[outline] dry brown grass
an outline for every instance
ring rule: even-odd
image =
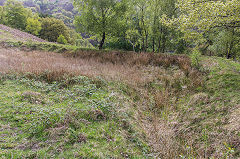
[[[162,72],[162,68],[157,66],[169,67],[171,65],[175,65],[181,67],[185,71],[190,72],[189,68],[183,67],[181,62],[184,61],[184,65],[188,64],[190,67],[190,60],[185,56],[177,56],[146,54],[126,53],[108,52],[110,53],[93,52],[89,51],[78,53],[69,53],[61,54],[45,52],[33,51],[29,52],[21,51],[17,49],[6,49],[2,48],[0,51],[0,72],[7,72],[12,71],[22,73],[32,73],[38,76],[44,76],[49,82],[60,79],[67,75],[69,76],[83,75],[91,77],[102,76],[109,80],[116,80],[123,81],[134,84],[142,84],[147,83],[154,80],[158,73]]]

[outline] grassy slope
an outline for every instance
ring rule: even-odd
[[[0,24],[0,41],[20,41],[24,42],[28,41],[41,42],[48,42],[35,36],[31,34],[29,34],[25,32],[19,31],[21,30],[14,29],[10,27],[6,26],[2,24]]]
[[[16,29],[0,24],[0,45],[6,47],[16,47],[25,49],[30,50],[39,50],[48,51],[57,52],[61,53],[67,51],[76,51],[80,49],[81,50],[95,50],[94,47],[90,49],[80,47],[76,46],[69,45],[65,45],[49,42],[39,38],[31,34],[26,33]]]
[[[68,81],[75,84],[65,86],[64,82],[58,82],[51,84],[34,80],[30,80],[24,77],[15,77],[5,76],[1,78],[0,93],[0,106],[0,158],[28,158],[47,158],[51,157],[58,158],[72,158],[76,157],[99,158],[108,158],[113,157],[117,158],[132,157],[140,157],[148,152],[148,148],[140,139],[137,134],[127,121],[131,118],[132,110],[127,110],[119,112],[119,107],[123,108],[122,104],[125,99],[118,99],[121,95],[112,91],[108,91],[103,81],[93,81],[84,77],[77,77]]]
[[[215,57],[202,57],[202,66],[208,73],[205,77],[205,81],[203,87],[197,88],[196,94],[186,96],[179,101],[178,108],[179,115],[178,118],[179,125],[178,126],[178,136],[184,144],[188,155],[184,156],[190,158],[194,156],[198,158],[203,153],[205,157],[210,156],[214,156],[217,158],[228,158],[226,157],[234,158],[240,157],[240,122],[239,118],[240,114],[240,64],[226,59]]]
[[[0,88],[0,110],[0,122],[1,126],[0,133],[1,139],[0,144],[2,157],[8,158],[11,156],[20,157],[20,156],[41,158],[48,157],[60,158],[65,157],[71,158],[78,157],[92,157],[101,158],[116,157],[118,158],[131,157],[143,158],[148,156],[149,148],[143,141],[144,137],[141,135],[141,131],[134,126],[134,115],[137,110],[133,107],[124,107],[129,98],[127,94],[118,93],[123,89],[126,93],[126,88],[122,88],[112,83],[108,83],[102,80],[95,81],[81,76],[70,80],[48,84],[41,80],[37,79],[30,80],[25,77],[8,76],[2,76]],[[240,64],[229,60],[213,57],[203,57],[202,62],[203,67],[208,71],[204,85],[196,89],[196,94],[189,94],[179,99],[177,103],[176,109],[173,115],[177,120],[177,137],[185,147],[184,157],[197,158],[202,154],[219,158],[239,156],[239,126],[240,80]],[[171,112],[169,112],[169,119],[171,119]],[[166,120],[166,114],[162,116]],[[179,115],[176,118],[176,111]]]
[[[136,120],[133,116],[139,111],[137,107],[124,107],[123,101],[127,103],[135,106],[142,103],[146,103],[145,99],[138,95],[139,92],[129,91],[128,87],[124,88],[127,93],[123,94],[117,84],[109,84],[100,87],[90,79],[81,80],[73,85],[66,88],[64,82],[58,82],[54,84],[48,84],[41,80],[37,79],[30,80],[25,77],[12,77],[8,76],[1,79],[0,92],[0,153],[1,157],[8,158],[13,155],[18,156],[29,156],[42,158],[52,156],[56,158],[80,156],[85,157],[97,157],[101,158],[114,157],[140,157],[147,156],[149,147],[141,140],[145,139],[137,128]],[[153,92],[149,92],[150,99],[154,102],[149,101],[145,117],[152,116],[151,104],[157,107],[164,107],[174,105],[174,108],[169,108],[169,112],[160,108],[161,113],[156,115],[164,120],[168,119],[178,123],[171,127],[175,132],[174,136],[184,148],[183,157],[203,157],[214,156],[217,158],[230,156],[240,157],[240,129],[239,125],[240,107],[240,64],[229,60],[213,57],[202,57],[202,63],[203,67],[206,72],[204,76],[204,84],[196,88],[189,90],[185,88],[185,84],[195,80],[185,76],[179,80],[177,76],[172,78],[170,73],[170,77],[159,77],[161,82],[165,84],[166,88],[162,88],[162,84],[157,80],[150,83],[146,83],[147,91],[155,90],[163,93],[158,96]],[[13,36],[9,33],[0,30],[1,45],[5,47],[19,47],[28,50],[39,50],[59,52],[78,52],[79,49],[84,51],[89,49],[84,49],[75,47],[50,43],[26,42],[18,42],[13,40]],[[179,70],[169,67],[169,72],[175,72]],[[165,96],[163,91],[168,92],[172,95]],[[88,95],[89,91],[93,91],[93,95]],[[161,99],[163,95],[170,99]],[[114,94],[113,98],[108,96]],[[95,118],[99,115],[100,119]],[[117,98],[118,95],[123,98]],[[3,39],[9,37],[11,39]],[[90,51],[94,53],[94,49]],[[81,79],[86,77],[78,77]],[[144,101],[139,102],[139,99]]]

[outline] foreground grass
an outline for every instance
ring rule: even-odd
[[[26,76],[2,76],[1,81],[0,103],[1,139],[1,153],[3,157],[8,158],[12,156],[19,156],[37,158],[147,158],[200,158],[240,158],[240,129],[239,125],[240,107],[240,64],[226,59],[213,57],[202,57],[200,70],[191,67],[191,62],[187,56],[143,53],[142,54],[111,52],[86,51],[62,54],[57,54],[49,52],[33,51],[20,51],[16,49],[2,49],[0,62],[3,72],[17,72]],[[92,79],[80,76],[84,74]],[[99,79],[99,75],[106,80]]]
[[[131,116],[133,110],[119,111],[121,109],[124,97],[119,101],[120,94],[106,89],[106,85],[102,80],[96,81],[81,76],[70,79],[67,81],[48,83],[43,81],[7,75],[2,75],[0,82],[0,140],[0,158],[95,158],[142,158],[148,154],[148,148],[141,139],[139,135],[135,130],[128,122]]]
[[[202,57],[201,61],[202,67],[206,73],[203,87],[197,88],[195,94],[190,94],[180,99],[177,105],[179,114],[177,118],[178,123],[176,127],[177,131],[177,137],[184,146],[186,150],[186,155],[182,156],[189,158],[210,158],[208,157],[217,158],[236,158],[240,157],[240,109],[240,64],[226,59],[215,57]]]

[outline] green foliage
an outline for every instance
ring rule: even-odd
[[[4,24],[5,19],[5,15],[4,8],[3,6],[0,6],[0,24]]]
[[[37,19],[32,18],[28,18],[27,21],[26,31],[34,35],[39,35],[40,30],[42,29],[41,24],[41,22]]]
[[[62,35],[63,35],[68,42],[69,38],[69,30],[65,24],[64,25],[63,21],[53,18],[44,18],[41,20],[42,26],[42,30],[40,32],[40,37],[47,40],[52,42],[56,42],[59,36]]]
[[[74,4],[78,9],[81,15],[81,16],[76,17],[75,21],[76,27],[77,27],[79,31],[84,32],[98,36],[101,40],[100,45],[99,43],[99,47],[101,50],[105,42],[106,36],[107,36],[111,35],[112,37],[117,36],[118,36],[120,31],[122,31],[124,27],[123,23],[124,17],[127,7],[127,1],[125,0],[121,1],[115,0],[103,0],[99,1],[91,0],[74,0]]]
[[[67,44],[67,41],[63,35],[62,34],[58,37],[57,41],[58,43],[63,44]]]
[[[86,48],[94,48],[92,44],[90,43],[88,39],[76,39],[76,46]]]
[[[40,13],[42,18],[43,16],[44,18],[49,17],[54,17],[61,20],[69,27],[73,27],[73,24],[74,16],[76,13],[76,11],[74,10],[72,2],[71,2],[68,0],[63,0],[59,1],[53,0],[49,1],[45,0],[23,0],[24,2],[24,6],[30,8],[31,8],[32,11],[36,13]]]
[[[1,128],[0,135],[4,136],[4,143],[0,143],[0,158],[52,158],[54,153],[54,158],[74,158],[78,157],[91,158],[122,158],[123,153],[132,158],[145,158],[148,148],[134,128],[130,131],[124,127],[122,121],[128,125],[127,119],[122,119],[121,112],[118,111],[118,105],[123,99],[119,102],[117,96],[109,95],[113,92],[108,90],[104,85],[97,87],[94,80],[81,76],[67,79],[63,81],[56,81],[49,83],[42,81],[37,77],[27,78],[30,74],[16,77],[9,76],[3,81],[3,85],[0,85],[0,106],[0,124]],[[38,151],[26,149],[19,148],[22,146],[26,146],[31,143],[36,143],[38,147]],[[99,78],[97,83],[106,83]],[[67,85],[67,81],[71,81],[71,84]],[[131,116],[127,115],[129,121]],[[123,113],[130,114],[130,112]],[[128,136],[125,135],[127,132]]]
[[[133,51],[135,51],[135,47],[140,43],[140,35],[138,31],[139,30],[131,29],[129,30],[127,30],[126,35],[126,37],[132,45],[133,47]]]
[[[216,55],[223,57],[230,58],[235,58],[240,57],[239,54],[240,51],[238,47],[239,47],[239,43],[238,42],[240,38],[239,35],[240,31],[238,34],[237,30],[232,29],[228,29],[222,30],[221,28],[221,31],[216,30],[218,31],[215,33],[209,33],[209,35],[208,39],[212,41],[212,45],[209,46],[208,49],[211,53],[211,54]]]
[[[27,19],[30,13],[28,9],[25,9],[21,2],[20,2],[13,0],[7,0],[4,6],[4,9],[6,13],[5,15],[6,17],[6,24],[10,26],[18,29],[25,30],[26,26]]]
[[[212,45],[210,49],[215,55],[219,55],[224,56],[228,58],[236,58],[237,51],[236,46],[239,41],[235,36],[239,29],[240,21],[239,22],[240,16],[240,4],[239,0],[219,1],[203,1],[201,0],[196,2],[195,0],[177,0],[177,7],[179,10],[179,16],[174,17],[164,16],[161,19],[162,22],[167,25],[175,28],[184,33],[184,38],[190,42],[188,43],[201,44],[207,46]],[[213,38],[209,38],[211,34],[213,34]]]
[[[197,47],[195,48],[194,48],[190,56],[192,64],[194,67],[199,68],[200,66],[200,59],[201,53]]]
[[[221,1],[200,1],[196,4],[194,0],[178,0],[178,7],[180,10],[181,15],[176,19],[177,21],[177,25],[181,24],[180,25],[181,29],[183,32],[187,32],[190,34],[200,34],[204,33],[198,31],[207,31],[213,28],[218,27],[223,27],[221,28],[227,27],[231,28],[238,27],[239,25],[239,21],[240,15],[239,13],[240,9],[239,0]],[[199,28],[194,30],[193,28]]]

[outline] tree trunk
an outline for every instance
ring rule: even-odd
[[[152,47],[152,52],[155,52],[155,38],[153,36],[152,44],[153,42]]]
[[[155,52],[155,39],[156,35],[155,37],[156,32],[156,28],[155,30],[156,24],[156,20],[157,18],[155,14],[154,18],[153,27],[153,33],[152,46],[152,52]]]
[[[158,43],[158,48],[157,52],[159,53],[161,48],[161,36],[159,36]]]
[[[160,33],[158,41],[158,52],[161,52],[161,49],[162,45],[161,47],[162,37],[162,33],[163,31],[162,26],[160,26],[161,28],[160,29]]]
[[[106,36],[106,34],[107,33],[103,32],[102,39],[99,45],[99,49],[102,50],[105,40]]]
[[[145,48],[145,53],[147,51],[148,47],[148,33],[146,29],[145,32],[145,36],[146,40],[145,43],[146,41]]]
[[[232,34],[231,41],[229,47],[228,54],[227,58],[230,59],[230,58],[234,58],[233,48],[234,46],[234,32],[235,34],[234,29],[232,29]]]
[[[163,36],[162,40],[163,38],[162,44],[162,48],[161,53],[165,53],[166,45],[166,38],[164,34]]]
[[[142,52],[145,52],[145,39],[143,35],[142,38]]]
[[[165,53],[166,45],[166,30],[164,27],[162,30],[162,42],[161,53]]]

